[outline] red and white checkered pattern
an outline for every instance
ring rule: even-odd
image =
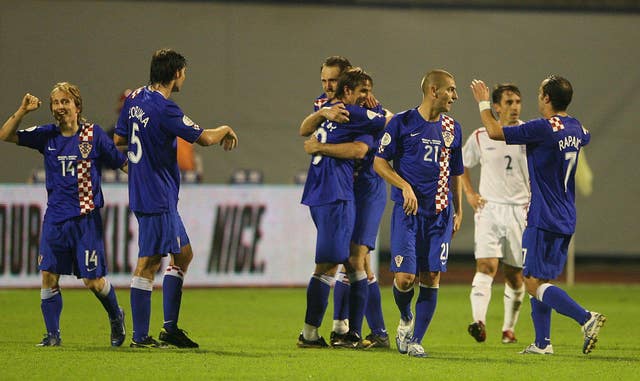
[[[95,209],[93,197],[91,178],[91,171],[92,161],[88,159],[86,160],[78,160],[77,165],[78,193],[81,214],[87,214]],[[83,129],[80,134],[79,139],[82,142],[92,142],[93,138],[93,124],[83,125]]]
[[[557,132],[564,129],[564,126],[562,122],[559,117],[555,116],[551,118],[550,117],[549,121],[552,127],[553,132]]]
[[[451,150],[443,144],[441,147],[441,151],[439,159],[440,171],[439,175],[437,192],[435,198],[435,204],[436,214],[438,214],[448,207],[449,200],[448,199],[449,187],[448,183],[450,174],[449,165]],[[450,117],[443,114],[441,123],[443,132],[448,131],[453,137],[454,131],[454,120]]]

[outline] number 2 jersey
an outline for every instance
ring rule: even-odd
[[[519,126],[503,127],[506,144],[526,144],[531,193],[531,201],[528,213],[527,226],[564,234],[572,234],[575,230],[576,215],[575,202],[575,174],[580,148],[588,144],[590,140],[590,134],[577,119],[569,116],[554,116],[549,119],[534,119]]]
[[[425,216],[434,216],[452,203],[452,195],[450,191],[450,176],[458,176],[464,172],[461,149],[462,145],[462,134],[460,125],[447,115],[442,114],[439,120],[435,122],[430,122],[424,119],[415,107],[395,115],[388,124],[380,141],[380,145],[376,155],[388,161],[393,161],[393,168],[401,177],[411,185],[418,201],[418,214]],[[402,204],[404,200],[401,190],[392,186],[391,198],[394,202]]]
[[[528,205],[530,197],[528,171],[526,157],[526,147],[522,145],[509,145],[504,142],[490,139],[485,127],[476,130],[470,135],[462,149],[464,166],[468,168],[472,168],[479,164],[481,165],[480,171],[479,192],[483,198],[491,202],[514,205]]]
[[[204,131],[183,113],[181,109],[171,100],[166,98],[159,92],[144,86],[136,90],[126,99],[115,130],[116,135],[128,138],[129,178],[129,206],[132,211],[143,213],[163,213],[176,211],[180,182],[180,174],[177,162],[177,148],[176,135],[193,144]]]
[[[51,124],[37,126],[23,130],[17,131],[18,145],[24,146],[38,150],[43,155],[46,178],[47,202],[47,209],[44,217],[45,222],[59,223],[103,207],[104,203],[101,187],[101,169],[103,165],[114,170],[121,167],[126,163],[126,157],[118,151],[113,142],[103,130],[97,125],[85,123],[81,123],[76,134],[68,137],[61,134],[59,125]]]
[[[353,184],[354,168],[353,160],[336,158],[328,156],[314,155],[309,168],[302,198],[302,203],[309,206],[315,206],[327,204],[340,200],[354,200]],[[385,126],[386,118],[382,115],[356,105],[344,105],[349,112],[350,121],[344,124],[328,121],[323,122],[316,131],[315,135],[320,142],[331,144],[347,143],[357,141],[365,142],[370,148],[373,144],[373,137]]]

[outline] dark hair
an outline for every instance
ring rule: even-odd
[[[498,84],[494,87],[492,94],[492,102],[495,104],[499,104],[501,100],[503,93],[508,91],[512,92],[520,97],[521,95],[519,88],[515,85],[511,83],[504,83]]]
[[[542,95],[548,95],[552,106],[555,111],[565,111],[571,102],[573,91],[571,83],[566,79],[557,75],[551,75],[546,79],[546,83],[542,87]]]
[[[353,90],[359,85],[364,85],[368,81],[373,82],[371,76],[358,67],[349,68],[342,73],[339,78],[335,95],[336,98],[342,98],[345,94],[344,88],[346,87],[351,90]]]
[[[185,57],[178,53],[170,49],[159,49],[153,55],[150,67],[150,84],[159,83],[165,85],[173,80],[176,73],[186,67],[187,63]]]
[[[339,67],[341,73],[345,71],[347,69],[352,67],[350,61],[346,58],[342,56],[331,56],[326,58],[321,66],[321,70],[325,67]]]

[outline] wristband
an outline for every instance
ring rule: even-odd
[[[485,110],[489,110],[491,109],[491,105],[489,101],[481,101],[478,103],[479,111],[481,112]]]

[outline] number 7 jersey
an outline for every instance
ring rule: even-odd
[[[531,193],[531,202],[528,214],[527,227],[534,227],[561,234],[574,234],[576,220],[575,197],[575,172],[580,148],[590,143],[590,134],[577,119],[567,116],[554,116],[549,119],[534,119],[519,126],[503,127],[506,144],[526,144]]]
[[[178,136],[193,144],[203,132],[201,128],[187,117],[173,101],[165,98],[162,93],[143,87],[136,90],[126,99],[115,130],[116,135],[128,138],[129,178],[129,195],[130,209],[135,212],[148,213],[163,213],[177,210],[180,176],[177,160],[177,146],[176,137]]]

